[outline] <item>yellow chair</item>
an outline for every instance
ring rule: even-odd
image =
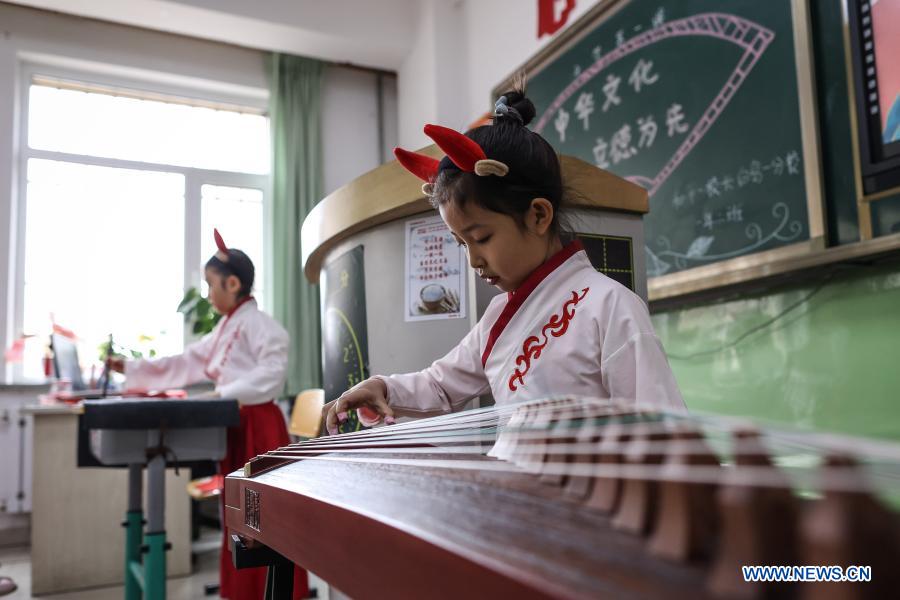
[[[305,390],[296,396],[291,414],[289,432],[293,435],[304,438],[314,438],[320,435],[321,415],[324,404],[324,389],[314,388]]]

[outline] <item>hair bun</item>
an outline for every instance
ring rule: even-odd
[[[513,90],[504,93],[498,101],[496,107],[495,118],[499,121],[513,121],[522,125],[527,126],[532,121],[536,114],[536,110],[532,102],[519,90]],[[502,110],[501,105],[506,107],[507,110]]]

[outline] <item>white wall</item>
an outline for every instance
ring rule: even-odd
[[[431,0],[424,0],[418,4],[414,16],[416,25],[413,31],[409,52],[398,69],[398,127],[399,145],[408,148],[418,148],[427,144],[427,139],[421,131],[424,124],[435,119],[437,114],[437,66],[435,60],[435,3]]]
[[[516,0],[465,0],[464,19],[465,34],[470,56],[466,68],[468,87],[465,104],[470,122],[492,107],[491,90],[515,71],[532,56],[556,37],[561,31],[552,36],[537,37],[537,2],[523,2]],[[568,27],[601,0],[578,0],[567,22]]]
[[[400,111],[399,136],[401,145],[408,148],[418,148],[431,142],[420,130],[428,121],[464,129],[492,107],[491,90],[515,71],[556,36],[537,37],[537,3],[533,1],[513,0],[422,0],[419,5],[411,51],[398,70],[399,107]],[[601,0],[578,0],[568,20],[569,26]]]
[[[18,112],[18,102],[15,87],[5,82],[13,82],[17,75],[17,63],[15,54],[4,49],[10,38],[8,31],[3,31],[0,35],[0,284],[3,284],[3,292],[0,296],[0,345],[5,350],[16,334],[10,330],[9,324],[14,322],[14,306],[12,301],[16,291],[8,284],[14,271],[14,255],[11,250],[16,244],[15,229],[11,226],[17,217],[13,200],[18,192],[12,166],[16,160],[15,150],[17,143],[15,132],[16,116]],[[0,354],[0,381],[5,380],[5,358]]]
[[[331,67],[325,70],[323,82],[322,114],[324,186],[322,191],[326,195],[353,179],[392,158],[391,150],[396,144],[396,77],[389,75],[381,75],[382,89],[381,115],[379,114],[378,91],[378,74],[344,67]],[[379,117],[383,123],[379,131]]]

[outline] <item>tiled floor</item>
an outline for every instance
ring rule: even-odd
[[[123,588],[119,586],[100,588],[35,597],[31,596],[31,561],[28,547],[13,547],[11,548],[0,548],[0,575],[12,577],[18,585],[18,591],[2,599],[28,600],[33,598],[43,600],[121,600],[123,596]],[[192,600],[217,599],[219,594],[204,596],[204,584],[218,582],[218,551],[199,553],[194,573],[190,576],[170,579],[167,586],[167,599],[172,600]]]
[[[7,600],[122,600],[124,590],[122,586],[99,588],[49,595],[31,596],[31,560],[29,548],[25,547],[0,547],[0,575],[12,577],[18,586],[17,592],[2,598]],[[218,593],[208,596],[204,596],[204,585],[218,582],[219,546],[219,535],[217,531],[194,544],[194,550],[197,558],[193,574],[189,576],[169,579],[167,585],[167,600],[218,600]],[[327,584],[310,574],[310,586],[318,590],[318,599],[329,600],[329,590]],[[345,599],[347,597],[334,592],[331,596],[331,600]]]

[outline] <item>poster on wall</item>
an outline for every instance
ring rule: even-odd
[[[458,244],[439,215],[406,221],[405,312],[405,321],[416,321],[466,317],[464,249]]]

